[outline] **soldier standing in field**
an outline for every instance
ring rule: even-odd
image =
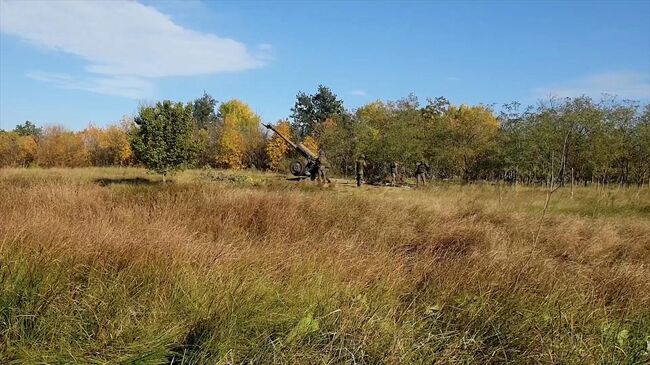
[[[327,176],[327,170],[329,166],[326,159],[325,154],[323,150],[319,150],[319,155],[316,160],[316,161],[318,168],[318,179],[323,183],[331,183],[331,181]]]
[[[397,184],[398,169],[398,165],[396,161],[393,161],[390,166],[391,176],[391,180],[392,186],[396,186]]]
[[[365,155],[362,154],[356,162],[356,183],[358,188],[362,185],[364,173],[364,170],[366,166]]]
[[[416,185],[419,186],[421,181],[423,186],[426,185],[426,175],[429,168],[429,165],[424,162],[420,161],[418,161],[416,165],[416,169],[415,173],[416,177]]]

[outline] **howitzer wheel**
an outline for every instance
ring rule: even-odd
[[[304,176],[304,165],[302,161],[299,160],[295,160],[291,162],[290,167],[290,172],[295,176]]]

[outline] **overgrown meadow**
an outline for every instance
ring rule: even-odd
[[[533,245],[546,195],[542,187],[479,184],[457,185],[438,183],[423,189],[368,187],[356,189],[341,180],[329,187],[291,182],[272,174],[191,170],[175,176],[167,184],[139,169],[0,169],[0,364],[67,364],[71,363],[160,364],[434,364],[642,364],[650,362],[650,189],[624,186],[576,187],[572,198],[568,188],[561,188],[552,197],[537,244]]]

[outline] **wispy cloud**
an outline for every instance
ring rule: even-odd
[[[87,90],[95,92],[139,98],[152,92],[155,79],[172,76],[184,76],[236,72],[261,67],[268,61],[272,46],[268,44],[259,45],[252,54],[245,45],[235,40],[184,28],[176,24],[166,15],[153,8],[134,1],[115,0],[111,1],[1,1],[0,31],[19,38],[37,46],[78,56],[87,62],[84,76],[76,80],[71,75],[58,75],[45,72],[30,73],[31,78],[55,84],[61,87]]]
[[[461,78],[454,76],[449,76],[444,78],[446,79],[444,80],[449,81],[453,81],[451,82],[457,81],[461,81]]]
[[[42,72],[42,71],[28,72],[26,77],[36,80],[52,84],[63,89],[69,89],[82,90],[102,94],[120,96],[136,99],[141,99],[145,98],[153,93],[154,86],[153,82],[145,78],[126,76],[94,77],[90,77],[81,79],[75,78],[68,74]]]
[[[572,97],[584,95],[594,97],[598,97],[604,94],[608,94],[617,95],[623,98],[634,99],[650,99],[650,75],[646,73],[630,72],[611,72],[591,75],[564,83],[553,86],[542,87],[532,89],[533,95],[538,98],[551,96],[562,97]]]
[[[367,92],[366,91],[361,89],[356,89],[358,90],[353,90],[349,92],[349,94],[355,96],[359,97],[363,97],[367,96]]]
[[[255,46],[254,57],[259,61],[263,63],[267,63],[273,60],[275,56],[275,51],[274,47],[270,44],[266,43],[262,43]]]

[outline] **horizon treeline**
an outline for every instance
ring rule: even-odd
[[[650,179],[650,105],[608,96],[595,100],[586,96],[538,101],[536,106],[524,106],[516,102],[503,105],[498,112],[488,105],[453,105],[444,97],[428,99],[423,104],[414,94],[396,101],[375,101],[353,110],[346,109],[342,101],[327,87],[319,86],[314,94],[298,93],[290,119],[276,121],[276,127],[286,136],[304,144],[314,152],[324,154],[333,172],[342,175],[354,175],[354,162],[362,154],[366,156],[369,179],[380,181],[388,174],[390,164],[397,161],[401,174],[411,176],[418,161],[428,162],[433,178],[470,181],[495,179],[526,183],[546,183],[561,173],[560,179],[565,182],[573,176],[576,182],[597,183],[643,184]],[[182,105],[191,125],[190,147],[183,167],[208,167],[236,169],[253,168],[287,172],[288,161],[298,156],[279,138],[262,127],[260,118],[249,105],[239,100],[231,100],[221,103],[205,92],[200,98]],[[11,131],[0,131],[0,167],[13,166],[70,167],[139,165],[131,145],[137,126],[134,117],[124,117],[121,122],[101,128],[91,124],[82,131],[74,132],[59,126],[39,127],[28,121]],[[143,105],[140,114],[149,107]]]

